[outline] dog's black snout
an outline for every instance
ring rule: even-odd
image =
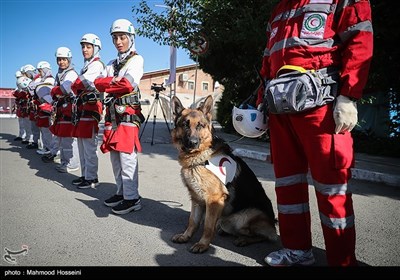
[[[198,148],[199,144],[199,139],[196,137],[190,137],[189,140],[189,146],[192,148]]]

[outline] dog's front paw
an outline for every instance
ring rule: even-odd
[[[178,243],[186,243],[190,238],[191,237],[184,235],[186,234],[180,233],[182,234],[177,234],[173,236],[171,240],[173,241],[171,242]]]
[[[193,253],[202,253],[208,250],[209,246],[209,245],[201,243],[197,242],[199,243],[195,243],[190,249],[190,252]]]

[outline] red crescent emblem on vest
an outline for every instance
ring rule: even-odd
[[[220,172],[224,175],[226,175],[224,172],[223,168],[222,167],[224,163],[224,162],[228,162],[231,163],[229,159],[225,157],[222,157],[220,160],[219,164],[219,168]]]

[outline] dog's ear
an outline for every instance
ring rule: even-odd
[[[213,100],[213,99],[211,95],[209,95],[205,100],[199,108],[204,114],[209,116],[210,120],[212,116]]]
[[[182,112],[184,108],[179,98],[175,96],[172,97],[173,114],[176,116],[177,116],[181,115],[181,111]]]

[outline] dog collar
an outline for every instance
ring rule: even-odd
[[[237,163],[236,162],[232,157],[222,154],[223,155],[215,155],[205,162],[205,167],[215,174],[225,185],[228,183],[232,182],[236,174],[237,167]]]

